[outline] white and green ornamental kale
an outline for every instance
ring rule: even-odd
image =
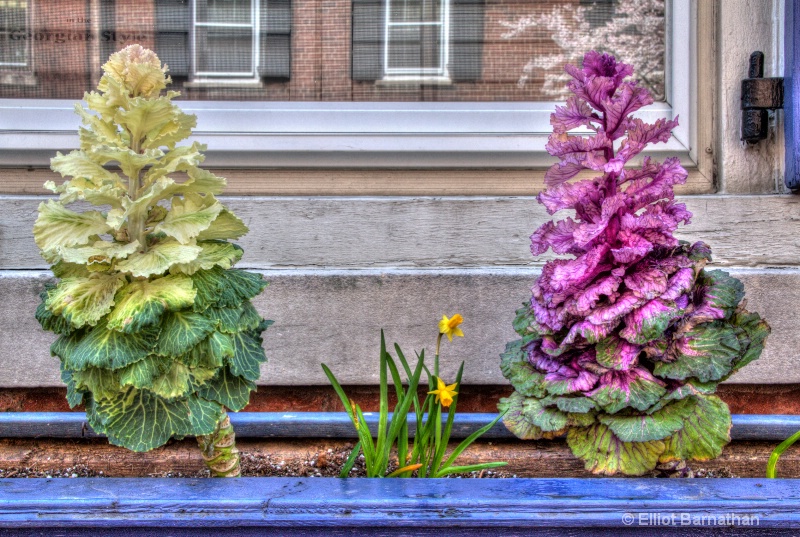
[[[41,204],[34,228],[35,240],[60,283],[47,286],[35,316],[44,328],[60,335],[50,351],[61,359],[62,380],[67,384],[69,405],[85,404],[89,424],[113,443],[137,451],[151,450],[175,436],[231,434],[225,408],[236,411],[246,406],[265,359],[260,335],[271,322],[263,320],[249,301],[267,286],[260,275],[231,268],[243,255],[240,247],[228,241],[244,236],[248,228],[215,198],[225,187],[225,180],[202,168],[204,145],[175,145],[189,137],[197,121],[170,101],[179,93],[162,91],[170,81],[156,54],[135,44],[110,56],[97,91],[85,94],[88,109],[75,105],[85,127],[80,128],[80,149],[51,159],[52,169],[68,179],[61,186],[49,181],[45,186],[61,196]],[[95,205],[96,210],[73,211],[65,207],[75,202],[81,209]]]

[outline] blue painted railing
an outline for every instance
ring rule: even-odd
[[[229,414],[238,437],[271,438],[356,438],[353,425],[345,412],[242,412]],[[84,412],[9,412],[0,414],[0,438],[78,438],[99,436],[89,427]],[[800,415],[734,415],[731,435],[734,440],[748,440],[781,441],[800,430]],[[483,413],[464,413],[456,415],[451,437],[455,439],[465,438],[494,419],[497,414]],[[487,439],[512,439],[515,437],[499,422],[481,437]],[[377,431],[378,413],[365,413],[366,422],[373,431]],[[412,433],[415,429],[415,422],[412,415],[409,426]]]

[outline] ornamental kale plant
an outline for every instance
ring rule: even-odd
[[[723,271],[703,268],[711,259],[711,249],[701,241],[690,245],[672,236],[680,223],[689,223],[691,213],[674,199],[673,185],[684,183],[688,174],[674,157],[659,163],[646,156],[640,166],[624,167],[650,143],[666,142],[678,121],[661,119],[650,125],[631,114],[653,101],[649,93],[635,82],[625,81],[633,69],[608,54],[586,53],[582,69],[566,66],[572,97],[550,117],[553,131],[546,149],[560,160],[545,173],[546,190],[537,197],[550,214],[570,208],[576,217],[545,223],[531,237],[534,256],[549,250],[569,257],[547,262],[532,289],[532,300],[517,312],[514,327],[522,339],[507,344],[500,366],[513,385],[516,393],[501,401],[506,426],[522,439],[551,438],[565,433],[570,448],[593,473],[641,475],[663,462],[714,459],[730,439],[731,418],[727,405],[714,394],[717,384],[759,356],[770,329],[766,322],[744,308],[742,283]],[[587,169],[599,174],[592,179],[566,182]],[[590,131],[585,137],[567,132],[582,126]]]
[[[231,268],[241,257],[243,249],[228,241],[243,236],[248,228],[215,198],[225,187],[225,180],[199,167],[206,147],[200,144],[176,145],[190,136],[197,119],[170,102],[178,92],[161,93],[170,80],[155,53],[134,44],[110,56],[96,91],[84,95],[89,109],[75,105],[85,127],[80,128],[80,149],[51,159],[52,169],[68,179],[60,186],[51,181],[44,185],[61,196],[41,204],[34,228],[35,241],[60,282],[46,287],[35,315],[43,328],[59,335],[50,352],[59,358],[70,407],[84,403],[88,420],[94,431],[106,434],[112,444],[146,452],[174,438],[196,435],[206,461],[214,476],[239,475],[239,457],[226,408],[237,411],[247,404],[265,358],[260,335],[272,321],[264,321],[249,301],[267,286],[260,275]],[[78,202],[80,210],[93,205],[103,210],[72,211],[65,206]]]

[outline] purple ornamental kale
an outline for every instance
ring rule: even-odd
[[[550,214],[570,208],[576,217],[543,224],[531,237],[531,251],[536,256],[550,250],[570,257],[547,262],[533,288],[531,301],[518,311],[514,326],[522,339],[508,344],[500,367],[515,389],[514,395],[501,401],[507,427],[522,438],[549,438],[566,433],[571,449],[593,473],[642,475],[660,463],[678,460],[706,460],[718,456],[729,438],[730,414],[727,405],[713,394],[717,384],[759,356],[769,330],[768,324],[742,307],[743,284],[723,271],[703,269],[711,259],[710,248],[701,241],[691,245],[673,237],[679,223],[689,223],[691,215],[684,204],[674,202],[674,186],[686,182],[687,172],[674,157],[659,163],[646,156],[639,167],[625,166],[651,143],[668,141],[679,119],[647,123],[631,115],[653,101],[647,90],[625,79],[633,73],[632,66],[620,63],[612,56],[592,51],[585,55],[583,69],[567,66],[573,96],[550,117],[553,130],[546,148],[560,160],[545,175],[546,190],[537,197]],[[598,173],[593,179],[567,182],[586,169]],[[582,126],[589,134],[579,137],[568,132]]]

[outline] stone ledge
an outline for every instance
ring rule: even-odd
[[[462,313],[465,336],[443,344],[441,365],[443,378],[454,377],[461,360],[466,361],[463,384],[506,384],[499,370],[499,356],[507,342],[517,338],[511,327],[514,312],[529,295],[529,287],[538,273],[537,269],[508,269],[410,270],[298,270],[262,271],[272,284],[253,302],[262,314],[276,323],[265,332],[264,344],[269,361],[262,369],[262,385],[328,385],[319,363],[327,363],[342,384],[378,384],[379,330],[385,329],[388,343],[397,341],[408,355],[425,347],[432,352],[441,314]],[[749,310],[756,311],[769,321],[773,330],[762,358],[734,376],[731,382],[757,384],[800,383],[800,322],[796,310],[800,297],[800,269],[737,269],[729,271],[744,282]],[[58,367],[48,351],[54,335],[43,332],[33,317],[41,288],[51,275],[43,271],[0,271],[0,295],[5,303],[0,313],[0,352],[4,365],[0,372],[0,387],[60,386]]]

